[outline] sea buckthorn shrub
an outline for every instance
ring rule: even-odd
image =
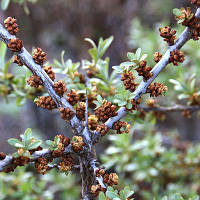
[[[200,189],[198,173],[199,169],[199,145],[184,141],[172,131],[157,130],[160,123],[170,117],[169,112],[177,111],[180,117],[191,118],[200,108],[200,96],[198,80],[198,55],[195,48],[200,36],[200,19],[199,1],[190,1],[191,5],[196,7],[196,14],[190,7],[172,10],[179,25],[187,28],[181,35],[176,29],[165,24],[157,28],[157,33],[151,34],[154,39],[160,38],[155,51],[145,49],[145,43],[140,44],[143,48],[136,44],[119,65],[113,66],[110,74],[110,59],[104,55],[113,41],[113,36],[106,39],[100,38],[97,43],[88,38],[84,39],[92,46],[88,51],[90,58],[81,60],[81,62],[74,62],[70,59],[65,59],[65,52],[61,52],[61,62],[55,59],[52,64],[47,61],[48,57],[47,51],[40,47],[34,48],[32,54],[28,53],[22,40],[18,37],[20,29],[15,18],[8,17],[0,27],[1,51],[2,66],[1,71],[0,95],[7,100],[14,96],[18,105],[24,104],[27,99],[32,99],[39,109],[45,109],[59,114],[64,123],[69,123],[74,135],[70,138],[64,133],[55,133],[54,139],[45,141],[38,139],[29,128],[19,138],[9,138],[8,143],[15,148],[15,152],[9,156],[0,151],[0,173],[15,173],[18,168],[31,164],[37,174],[46,175],[53,169],[67,176],[74,172],[78,174],[79,180],[82,184],[82,194],[77,198],[88,199],[99,199],[103,200],[114,199],[161,199],[198,199]],[[102,137],[110,139],[111,144],[102,156],[96,155],[95,145],[103,141]],[[17,70],[21,70],[22,76],[16,76],[11,69],[11,60],[17,66]],[[9,62],[5,62],[5,56],[7,49],[15,54]],[[144,40],[142,26],[137,29],[141,32],[141,41]],[[23,73],[27,67],[32,73]],[[130,40],[139,40],[131,35]],[[169,64],[169,70],[165,72],[165,67]],[[98,160],[99,156],[102,161],[102,167]],[[165,43],[165,47],[161,48],[161,43]],[[184,44],[191,39],[190,44]],[[154,45],[150,39],[149,45]],[[188,65],[191,65],[193,70],[189,69]],[[137,137],[132,133],[138,132]],[[182,45],[186,49],[181,49]],[[191,62],[186,61],[191,58]]]

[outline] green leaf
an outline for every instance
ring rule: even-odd
[[[92,40],[89,38],[85,38],[85,41],[89,42],[93,47],[93,48],[97,49],[96,45],[93,40]]]
[[[54,143],[54,141],[48,140],[45,141],[45,142],[48,146],[52,146]]]
[[[90,55],[94,61],[96,63],[97,63],[98,57],[98,53],[96,49],[92,48],[93,49],[89,49],[89,51],[88,51]]]
[[[2,67],[3,68],[5,64],[5,57],[7,49],[7,47],[5,43],[3,42],[1,42],[0,49],[0,69]]]
[[[9,140],[8,138],[8,143],[12,146],[16,147],[17,148],[23,148],[24,147],[23,143],[18,140],[19,139],[14,138],[10,138]]]
[[[131,52],[129,52],[128,51],[127,56],[130,61],[134,60],[138,59],[137,58],[135,54]]]
[[[116,195],[116,193],[111,191],[107,191],[106,194],[107,197],[111,199],[118,198],[119,197],[117,193]]]
[[[98,102],[102,103],[103,101],[103,97],[102,99],[101,95],[98,95],[97,98]]]
[[[32,136],[32,130],[29,128],[27,128],[24,133],[24,141],[26,145],[29,145],[33,137]]]
[[[37,140],[33,142],[28,146],[28,150],[36,149],[38,147],[42,144],[42,141],[41,140]]]
[[[2,0],[1,2],[1,6],[2,10],[6,10],[7,9],[10,2],[10,0]]]
[[[114,38],[112,35],[111,37],[108,37],[110,38],[103,40],[105,41],[101,41],[101,39],[99,40],[98,51],[98,58],[101,58],[104,54],[111,44]]]
[[[135,63],[133,62],[124,62],[120,64],[120,66],[129,67],[133,66]]]
[[[177,8],[174,8],[173,10],[173,14],[176,16],[181,16],[182,14],[181,10]]]
[[[146,60],[145,59],[149,56],[147,54],[143,54],[140,59],[140,61]]]
[[[141,50],[142,52],[141,48],[138,48],[136,52],[136,56],[137,60],[140,60],[141,54]]]
[[[100,192],[98,199],[99,200],[106,200],[106,197],[104,193],[102,192]]]

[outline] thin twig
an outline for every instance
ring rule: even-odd
[[[144,110],[146,112],[156,111],[157,112],[173,112],[180,111],[178,112],[182,111],[187,110],[191,112],[195,112],[200,110],[200,106],[196,105],[194,106],[178,105],[177,105],[166,107],[160,106],[162,107],[158,106],[152,107],[141,105],[139,105],[138,108]]]

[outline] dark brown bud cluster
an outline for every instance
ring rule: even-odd
[[[14,57],[13,63],[15,63],[19,66],[23,66],[23,64],[20,59],[16,54]]]
[[[191,36],[193,40],[199,40],[200,34],[200,23],[197,23],[195,29],[193,29],[192,34],[192,36]]]
[[[50,96],[46,97],[44,96],[40,96],[38,99],[38,101],[36,103],[37,106],[42,108],[45,109],[51,110],[56,108],[56,105],[52,98]]]
[[[32,75],[27,81],[27,82],[31,87],[38,88],[38,87],[43,85],[43,83],[40,77],[36,75]]]
[[[133,98],[131,101],[132,107],[131,109],[127,109],[126,107],[126,109],[130,111],[130,112],[134,110],[137,110],[137,106],[141,103],[141,98],[139,98],[136,102]]]
[[[161,95],[162,95],[163,92],[167,92],[168,91],[168,87],[161,83],[155,82],[156,83],[151,83],[149,87],[147,89],[147,93],[150,93],[150,96],[153,97],[157,97]]]
[[[104,192],[106,192],[106,189],[104,188],[99,184],[97,185],[92,185],[91,188],[90,192],[96,197],[98,196],[101,191]]]
[[[63,95],[67,90],[67,89],[64,82],[62,80],[58,80],[58,81],[54,83],[54,89],[57,94],[61,97],[63,96]]]
[[[159,52],[155,52],[154,55],[154,60],[157,64],[162,58],[162,54]]]
[[[96,94],[97,93],[93,92],[92,93],[88,95],[88,106],[92,109],[94,110],[96,107],[96,103],[95,105],[94,100],[96,100]]]
[[[153,73],[151,72],[152,68],[153,67],[147,66],[147,61],[141,61],[138,68],[136,68],[136,72],[137,71],[139,76],[143,76],[145,80],[147,80],[153,76]]]
[[[60,107],[59,110],[61,114],[61,118],[64,120],[69,120],[73,117],[74,113],[70,108],[66,108]]]
[[[183,52],[179,50],[176,50],[170,53],[170,55],[169,62],[172,63],[177,66],[179,61],[181,64],[184,60],[184,53]]]
[[[55,73],[53,71],[51,66],[44,66],[43,68],[44,70],[52,81],[56,80],[55,79]]]
[[[7,29],[10,34],[15,35],[17,34],[19,30],[18,25],[16,22],[17,20],[15,18],[9,17],[8,18],[4,20],[4,24],[6,29]]]
[[[62,172],[71,171],[74,164],[74,157],[71,155],[67,154],[67,155],[61,157],[61,162],[59,164],[60,168],[58,169]]]
[[[98,118],[94,115],[90,115],[88,118],[88,125],[90,130],[96,130],[98,123]]]
[[[10,50],[14,52],[18,52],[21,51],[21,50],[23,46],[22,41],[18,38],[13,38],[15,39],[10,39],[8,45],[7,45]]]
[[[97,66],[89,66],[87,70],[86,71],[87,75],[89,78],[93,78],[98,71],[99,70],[95,67]]]
[[[72,147],[72,149],[76,152],[81,152],[83,150],[83,146],[85,145],[83,141],[83,138],[80,136],[73,136],[71,143]]]
[[[117,131],[117,134],[128,133],[129,133],[130,129],[130,124],[126,123],[128,122],[121,121],[119,121],[115,123],[114,122],[113,129]]]
[[[83,84],[86,82],[85,77],[83,74],[76,71],[77,72],[75,72],[70,76],[72,79],[73,81],[77,76],[80,80],[80,83],[84,83]]]
[[[188,0],[191,2],[189,3],[195,4],[198,8],[200,5],[200,0]]]
[[[52,154],[52,156],[56,158],[58,157],[62,157],[65,149],[70,143],[70,139],[66,137],[62,134],[56,136],[60,139],[57,147],[58,149],[53,151]]]
[[[200,105],[200,95],[196,92],[192,94],[189,98],[189,99],[191,103],[191,105]]]
[[[97,133],[98,132],[103,136],[105,136],[108,131],[108,127],[104,124],[103,123],[99,125],[98,125],[96,129]]]
[[[79,102],[79,103],[76,108],[76,115],[78,119],[84,121],[85,119],[85,112],[86,106],[84,102]]]
[[[76,103],[77,105],[77,103],[79,100],[79,96],[75,90],[73,89],[69,92],[71,93],[67,93],[67,100],[73,107]]]
[[[13,164],[16,166],[23,166],[27,164],[29,164],[27,163],[31,160],[29,158],[24,156],[19,156],[21,157],[13,158]]]
[[[160,34],[160,36],[164,38],[164,42],[165,40],[170,46],[173,45],[176,38],[176,31],[174,30],[170,30],[172,29],[168,26],[163,27],[165,28],[159,28]]]
[[[111,102],[105,101],[105,103],[103,103],[103,105],[95,110],[95,114],[98,118],[100,121],[105,122],[110,118],[115,116],[117,115],[116,111],[116,107],[117,108],[115,104],[114,106]]]
[[[135,91],[137,86],[138,86],[138,83],[135,83],[135,78],[132,72],[130,70],[129,72],[123,73],[121,78],[121,82],[122,80],[125,87],[125,89],[131,91],[129,92],[133,92]]]
[[[99,177],[104,175],[105,173],[105,169],[101,168],[100,168],[96,170],[96,177]]]
[[[36,161],[35,162],[35,167],[38,173],[40,173],[44,175],[49,169],[48,163],[52,161],[53,160],[50,160],[46,158],[41,157]]]
[[[118,179],[119,179],[117,174],[115,173],[111,173],[109,174],[105,174],[104,177],[104,183],[105,183],[110,186],[117,185],[118,183]]]
[[[44,52],[43,51],[41,48],[36,48],[33,52],[33,56],[32,56],[35,62],[36,63],[40,65],[44,65],[43,64],[46,60],[46,53]]]
[[[182,13],[182,15],[174,17],[178,20],[182,20],[182,23],[180,23],[184,26],[186,26],[190,28],[195,28],[198,21],[198,20],[195,16],[190,7],[187,7],[187,9],[183,8],[180,9]]]
[[[4,160],[6,158],[6,154],[4,152],[0,152],[0,160]]]
[[[181,113],[182,116],[189,119],[191,118],[191,112],[188,110],[183,110]]]

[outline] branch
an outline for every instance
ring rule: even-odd
[[[52,158],[52,151],[51,151],[47,149],[42,149],[44,150],[34,152],[31,156],[32,156],[32,157],[29,162],[33,162],[37,160],[37,159],[41,157],[48,158]],[[13,165],[13,157],[8,155],[9,156],[6,156],[4,160],[0,160],[0,172],[4,171],[7,167],[9,167]],[[70,153],[74,153],[74,151],[72,149],[71,145],[68,145],[65,149],[64,153],[66,154]]]
[[[96,175],[96,171],[100,168],[97,167],[97,163],[96,160],[91,160],[90,163],[90,165],[93,170],[94,174],[95,174],[97,183],[101,185],[102,188],[107,188],[105,185],[103,181],[103,177],[101,176],[97,177]]]
[[[159,112],[171,112],[182,111],[187,110],[193,112],[199,111],[200,110],[200,106],[197,105],[193,106],[177,105],[166,107],[152,107],[141,105],[139,106],[138,107],[138,108],[144,110],[146,112],[156,111]]]
[[[41,78],[44,87],[52,98],[58,107],[70,108],[74,113],[75,113],[74,109],[73,108],[67,101],[63,96],[61,99],[61,97],[57,95],[53,87],[54,83],[49,77],[46,73],[42,68],[41,66],[35,63],[32,57],[24,47],[23,47],[21,51],[16,53],[19,57],[20,59],[32,73],[36,75]],[[4,26],[0,24],[0,41],[1,39],[4,43],[8,44],[10,39],[14,39],[16,38],[15,36],[10,34],[4,27]],[[79,120],[76,116],[75,114],[74,115],[70,121],[71,126],[79,133],[81,132],[82,128],[82,126]]]
[[[147,81],[143,80],[138,87],[135,92],[134,91],[135,97],[132,99],[136,102],[142,95],[146,93],[148,86],[152,83],[162,70],[166,69],[165,68],[169,63],[170,53],[176,50],[179,50],[187,41],[191,39],[191,29],[188,27],[185,28],[185,29],[173,46],[169,46],[169,48],[162,58],[155,66],[152,70],[153,76],[149,79]],[[127,111],[125,107],[121,107],[118,111],[116,116],[111,118],[107,120],[105,124],[108,128],[112,128],[115,122],[116,122],[126,115],[128,111]],[[101,135],[99,132],[95,131],[93,137],[93,142],[96,143],[98,142],[101,137]],[[198,8],[195,15],[199,20],[200,18],[200,8]]]

